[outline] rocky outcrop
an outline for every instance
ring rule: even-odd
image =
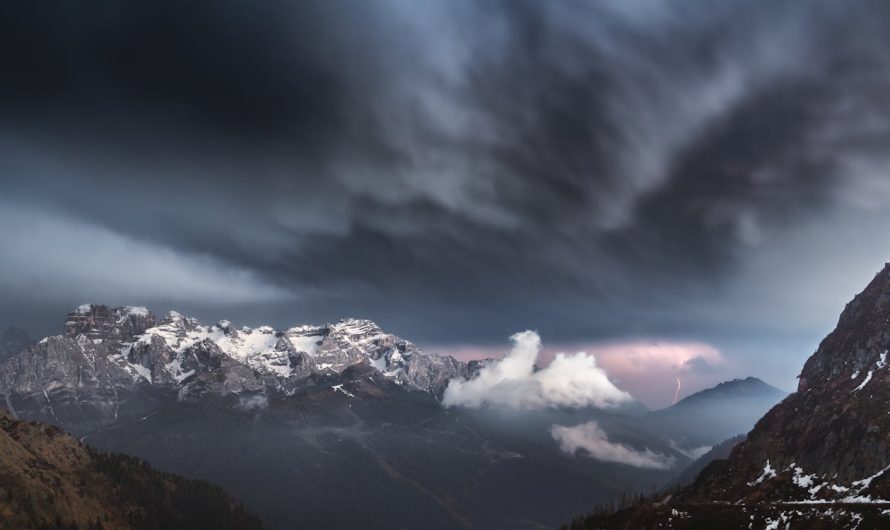
[[[69,314],[64,326],[64,336],[71,338],[83,335],[90,339],[106,340],[113,339],[123,341],[130,340],[155,325],[155,317],[146,307],[126,307],[110,308],[104,305],[86,304],[79,307]]]

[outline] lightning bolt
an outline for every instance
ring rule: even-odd
[[[677,386],[673,400],[672,404],[676,404],[678,400],[680,389],[681,391],[681,381],[679,377],[677,377]]]

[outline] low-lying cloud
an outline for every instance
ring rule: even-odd
[[[674,450],[693,460],[697,460],[709,452],[712,448],[712,446],[704,446],[685,448],[673,440],[668,440],[668,445]]]
[[[263,410],[268,407],[269,401],[267,397],[263,395],[254,395],[252,396],[243,396],[239,397],[239,403],[234,407],[239,410],[247,412],[258,410]]]
[[[594,421],[571,427],[558,425],[551,426],[551,435],[559,444],[561,450],[569,454],[574,455],[580,450],[589,457],[598,460],[619,463],[646,469],[668,469],[672,467],[675,461],[674,457],[654,452],[647,448],[639,450],[622,443],[611,442],[605,431]]]
[[[570,355],[558,353],[546,368],[536,369],[536,362],[541,351],[541,339],[535,331],[525,331],[512,335],[513,349],[502,359],[498,360],[483,368],[475,378],[468,380],[452,380],[445,392],[443,403],[446,407],[455,406],[474,408],[486,406],[525,408],[558,407],[580,407],[593,406],[602,408],[613,407],[633,400],[629,394],[617,388],[597,364],[595,358],[582,352]]]

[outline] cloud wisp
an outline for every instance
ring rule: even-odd
[[[140,304],[157,300],[184,302],[196,299],[211,301],[216,304],[260,303],[293,299],[295,295],[257,276],[249,270],[229,265],[206,255],[176,252],[162,245],[133,238],[111,230],[49,211],[22,208],[5,201],[0,201],[0,248],[16,250],[0,253],[0,270],[5,271],[0,280],[0,288],[7,296],[42,297],[62,302],[93,300],[115,304],[135,303]]]
[[[265,395],[254,395],[252,396],[243,396],[239,397],[239,402],[235,406],[236,409],[246,412],[265,410],[268,407],[269,401]]]
[[[593,421],[572,427],[557,425],[551,426],[551,435],[559,444],[561,450],[574,456],[579,450],[591,458],[598,460],[623,464],[639,468],[664,470],[669,469],[674,465],[675,461],[674,457],[654,452],[647,448],[638,450],[625,444],[610,441],[607,435],[597,422]]]
[[[520,408],[566,407],[583,407],[592,406],[602,408],[614,407],[632,401],[632,396],[613,385],[603,370],[597,366],[595,358],[584,353],[578,353],[570,355],[559,353],[547,367],[536,369],[536,362],[541,351],[541,339],[535,331],[525,331],[512,335],[513,348],[505,357],[484,367],[475,378],[468,380],[452,380],[445,392],[442,405],[475,408],[486,406]]]

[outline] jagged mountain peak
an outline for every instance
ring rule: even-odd
[[[82,334],[95,339],[119,338],[121,330],[115,330],[132,319],[141,319],[147,326],[142,332],[165,325],[177,328],[189,329],[203,327],[209,330],[215,329],[227,333],[250,333],[257,331],[264,333],[303,335],[336,333],[346,335],[376,335],[385,334],[375,322],[369,319],[346,317],[335,322],[322,325],[300,324],[291,327],[284,331],[280,331],[269,325],[261,325],[255,328],[247,326],[236,327],[231,321],[224,319],[210,325],[204,325],[196,318],[187,316],[175,310],[167,311],[159,321],[153,312],[145,306],[121,306],[117,307],[94,303],[86,303],[77,307],[68,314],[63,331],[64,335],[72,337]]]
[[[100,340],[111,339],[128,340],[154,326],[156,322],[154,314],[145,307],[122,306],[113,308],[102,304],[83,304],[68,314],[64,327],[63,334],[68,337],[75,337],[79,335],[84,335],[91,339]]]

